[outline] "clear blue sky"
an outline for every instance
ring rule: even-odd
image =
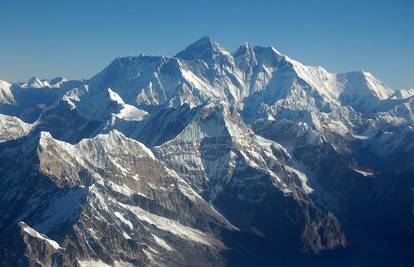
[[[306,64],[323,66],[334,73],[355,70],[368,70],[393,88],[414,87],[414,0],[340,0],[266,1],[262,0],[240,1],[225,1],[133,0],[107,1],[103,0],[61,1],[46,1],[0,0],[0,79],[15,81],[25,80],[31,77],[50,78],[61,76],[72,79],[89,78],[103,68],[116,56],[147,54],[164,55],[173,55],[203,35],[207,35],[232,51],[247,40],[260,45],[272,45],[282,52]]]

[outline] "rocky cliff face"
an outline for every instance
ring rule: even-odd
[[[306,66],[282,54],[272,47],[260,47],[247,43],[231,54],[206,36],[173,57],[144,56],[119,58],[89,80],[77,81],[32,79],[25,83],[0,82],[0,209],[3,215],[0,219],[0,241],[1,265],[34,266],[214,266],[267,265],[290,266],[307,264],[345,266],[376,265],[411,265],[414,221],[413,207],[414,133],[413,97],[409,88],[393,91],[368,72],[330,73],[321,67]]]
[[[2,209],[9,215],[2,218],[2,243],[15,237],[14,231],[19,230],[23,240],[22,249],[28,257],[28,262],[40,262],[47,265],[62,262],[69,265],[81,264],[83,260],[100,260],[112,264],[124,261],[137,265],[144,264],[194,265],[196,258],[208,266],[220,260],[219,251],[224,248],[223,243],[214,236],[223,229],[234,229],[234,227],[172,170],[166,167],[156,159],[150,150],[140,143],[127,138],[116,130],[106,135],[99,135],[92,139],[84,139],[77,146],[53,139],[48,133],[42,131],[40,135],[26,141],[21,148],[2,155],[3,166],[2,171]],[[5,264],[22,257],[6,247]],[[20,161],[14,161],[17,152],[26,163],[24,169]],[[194,257],[187,257],[186,251]]]

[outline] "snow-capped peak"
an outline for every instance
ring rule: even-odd
[[[250,42],[246,42],[238,48],[234,53],[238,53],[236,52],[239,51],[239,53],[243,53],[252,54],[254,53],[254,49],[256,48],[256,45]]]
[[[233,51],[233,56],[236,60],[240,61],[241,57],[249,60],[254,59],[256,64],[258,60],[262,62],[267,61],[272,62],[272,65],[278,64],[278,62],[285,56],[272,46],[268,47],[260,46],[255,45],[249,42],[246,42],[241,46],[234,52]]]
[[[110,102],[114,102],[118,104],[119,105],[123,105],[125,104],[122,98],[110,88],[108,88],[108,95]]]
[[[206,61],[210,61],[221,55],[230,55],[230,53],[226,51],[223,47],[206,36],[205,36],[200,39],[186,48],[182,51],[178,53],[175,57],[185,60],[195,60],[200,59]]]
[[[0,80],[0,103],[2,104],[15,105],[16,103],[13,94],[11,90],[12,85],[6,81]]]
[[[41,80],[36,77],[31,77],[26,83],[22,85],[22,87],[31,88],[40,88],[49,87],[49,82],[46,80]]]
[[[51,79],[49,82],[49,86],[54,88],[58,88],[61,87],[62,84],[68,81],[68,80],[62,77],[58,77]]]
[[[59,88],[61,87],[63,83],[67,82],[67,80],[61,77],[58,77],[54,78],[51,80],[44,79],[40,79],[36,77],[33,77],[28,80],[28,81],[24,83],[20,83],[20,86],[23,88]]]
[[[407,88],[405,89],[400,89],[395,91],[394,95],[391,96],[392,99],[405,99],[414,96],[414,88]]]
[[[394,94],[393,90],[385,85],[371,74],[372,73],[361,71],[356,71],[339,74],[336,74],[336,79],[339,84],[339,91],[340,93],[339,98],[342,104],[349,105],[358,111],[370,111],[375,110],[380,102],[385,100]]]
[[[270,46],[270,48],[274,53],[278,55],[283,56],[283,54],[273,46]]]
[[[370,72],[362,71],[362,72],[369,87],[379,99],[383,100],[391,96],[394,92],[392,89],[387,86],[382,82],[372,75]]]
[[[9,87],[12,85],[10,83],[4,80],[0,80],[0,86],[3,87]]]

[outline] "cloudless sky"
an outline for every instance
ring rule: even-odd
[[[71,79],[89,78],[101,70],[117,56],[148,54],[172,56],[206,34],[230,51],[234,51],[238,46],[247,41],[260,45],[272,45],[283,53],[308,65],[320,65],[332,72],[343,72],[353,70],[366,70],[371,72],[386,84],[394,88],[414,87],[414,0],[285,0],[276,1],[256,0],[244,1],[192,0],[117,0],[75,0],[67,1],[49,0],[0,0],[0,79],[16,82],[35,76],[46,78],[61,76]]]

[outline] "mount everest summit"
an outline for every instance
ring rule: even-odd
[[[336,74],[319,67],[306,66],[271,47],[262,47],[247,43],[231,53],[206,36],[172,57],[155,56],[119,57],[90,79],[77,81],[60,78],[45,80],[34,78],[22,83],[0,82],[0,256],[0,266],[304,266],[409,266],[413,264],[414,240],[414,89],[391,89],[368,72],[359,71]]]

